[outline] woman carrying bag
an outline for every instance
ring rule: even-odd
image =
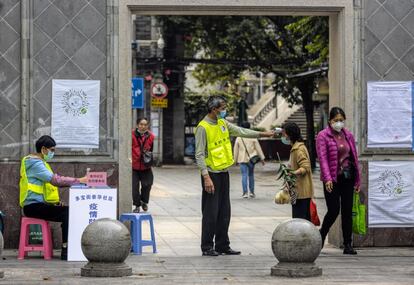
[[[147,118],[138,118],[136,127],[132,132],[132,193],[134,208],[133,212],[140,213],[140,206],[144,212],[148,211],[148,205],[150,196],[150,192],[154,179],[152,169],[153,158],[152,157],[153,145],[155,137],[153,133],[149,129],[149,122]]]
[[[292,209],[292,218],[302,218],[311,221],[310,206],[311,200],[314,194],[312,179],[312,175],[310,159],[308,151],[303,141],[299,127],[294,123],[287,123],[282,126],[282,142],[287,145],[291,145],[290,157],[289,160],[290,168],[292,171],[292,175],[296,175],[296,185],[294,189],[290,189]]]
[[[322,239],[322,246],[331,226],[332,226],[341,210],[342,228],[344,247],[343,254],[357,254],[352,245],[352,218],[353,196],[354,192],[359,192],[360,188],[360,180],[358,158],[355,141],[351,132],[344,128],[346,116],[343,110],[338,107],[334,107],[330,110],[329,123],[328,127],[323,130],[318,134],[316,144],[321,172],[321,180],[324,185],[324,193],[328,211],[325,216],[320,231]]]
[[[242,138],[238,137],[235,142],[234,149],[234,159],[236,163],[240,164],[240,168],[242,176],[242,187],[243,191],[242,198],[249,198],[248,187],[250,191],[250,198],[255,198],[254,185],[254,172],[255,164],[260,161],[264,166],[265,162],[264,161],[265,157],[259,143],[257,139],[249,138]],[[250,123],[245,121],[242,125],[243,128],[250,128]]]

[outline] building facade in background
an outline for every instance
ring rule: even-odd
[[[107,171],[109,175],[109,185],[119,188],[123,210],[131,192],[118,170],[129,163],[120,158],[119,146],[128,139],[119,135],[124,126],[120,124],[119,102],[132,94],[119,94],[118,76],[125,71],[119,68],[119,47],[118,38],[125,28],[119,25],[119,5],[119,0],[54,0],[5,0],[0,2],[0,210],[6,214],[5,247],[16,248],[18,239],[20,210],[18,204],[19,158],[34,150],[34,141],[44,134],[50,134],[51,114],[51,79],[89,79],[100,80],[100,139],[99,148],[95,150],[59,150],[51,166],[61,174],[71,176],[82,176],[88,168],[98,171]],[[414,3],[410,0],[393,1],[389,0],[348,0],[354,7],[353,14],[354,30],[354,93],[349,94],[354,105],[346,107],[347,113],[353,114],[353,120],[363,124],[354,124],[353,129],[357,137],[359,150],[361,154],[363,177],[367,177],[367,161],[377,157],[397,160],[403,157],[411,159],[411,150],[366,150],[366,82],[373,80],[414,80]],[[180,84],[184,77],[183,66],[163,66],[163,71],[171,70],[169,107],[163,111],[163,161],[168,162],[179,162],[184,159],[184,100]],[[357,242],[363,245],[375,246],[388,245],[413,245],[413,229],[370,229],[369,235]],[[184,50],[175,48],[175,55],[168,54],[170,44],[180,47],[179,39],[171,32],[164,36],[165,43],[164,56],[175,56]],[[339,235],[332,234],[332,243],[339,244]],[[239,1],[227,1],[228,5],[238,6]],[[175,7],[168,1],[164,1],[165,7]],[[367,190],[367,178],[363,184],[363,191]],[[195,5],[200,1],[183,1]],[[326,4],[339,2],[326,0]],[[62,192],[63,197],[67,200],[67,193]],[[231,14],[231,10],[227,7],[225,11]],[[181,10],[177,9],[171,12],[177,13]],[[337,102],[334,96],[331,102]],[[202,1],[207,6],[209,1]],[[336,71],[331,65],[330,70]]]

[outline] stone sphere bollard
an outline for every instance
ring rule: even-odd
[[[3,236],[0,230],[0,257],[1,259],[3,249],[4,247],[4,243]],[[0,271],[0,278],[3,278],[4,276],[4,272],[2,271]]]
[[[88,225],[83,232],[81,240],[81,246],[83,253],[89,262],[81,269],[81,276],[92,277],[119,277],[132,275],[132,268],[124,263],[130,252],[131,246],[131,240],[129,231],[124,224],[116,220],[105,218],[99,219]]]
[[[322,269],[316,266],[314,262],[319,255],[321,250],[322,240],[318,229],[309,221],[302,219],[293,219],[279,224],[274,231],[272,238],[272,250],[279,263],[271,268],[271,275],[274,276],[297,277],[305,277],[318,276],[322,275]]]

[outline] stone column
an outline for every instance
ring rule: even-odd
[[[0,259],[2,254],[2,253],[4,245],[3,237],[1,231],[0,234]],[[0,278],[3,278],[4,276],[4,272],[2,271],[0,271]]]

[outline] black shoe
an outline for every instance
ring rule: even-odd
[[[62,247],[61,252],[61,260],[67,260],[67,247]]]
[[[228,249],[223,251],[217,250],[218,253],[222,255],[240,255],[241,253],[241,251],[236,251],[230,248]]]
[[[139,213],[140,211],[140,206],[135,206],[134,211],[133,209],[133,213]]]
[[[202,256],[218,256],[219,254],[219,253],[212,249],[210,249],[202,252]]]
[[[142,201],[142,206],[141,204],[142,209],[144,212],[148,211],[148,204],[147,203],[143,203]]]
[[[354,250],[352,246],[348,244],[349,245],[344,245],[343,255],[344,254],[356,255],[357,253],[358,252]]]

